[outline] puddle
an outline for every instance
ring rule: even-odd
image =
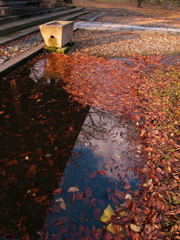
[[[135,129],[131,122],[111,116],[108,112],[99,108],[92,108],[84,107],[77,102],[72,101],[71,97],[63,90],[64,82],[55,75],[51,77],[45,69],[47,59],[43,58],[29,64],[25,68],[21,68],[0,84],[1,99],[0,120],[1,125],[0,178],[1,182],[0,197],[1,202],[0,211],[1,215],[0,228],[0,239],[20,239],[23,235],[24,239],[80,239],[84,237],[92,237],[97,233],[97,229],[102,229],[104,224],[100,222],[100,217],[109,203],[114,209],[116,205],[123,203],[123,198],[119,200],[115,194],[116,188],[125,196],[133,197],[133,191],[136,191],[139,183],[137,166],[142,163],[138,142]]]

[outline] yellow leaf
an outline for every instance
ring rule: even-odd
[[[122,217],[123,217],[127,214],[126,213],[125,211],[121,212],[118,214]]]
[[[103,215],[102,215],[100,220],[105,223],[112,218],[110,217],[115,214],[110,204],[109,204],[105,210],[104,211]]]
[[[139,227],[133,224],[130,224],[130,227],[133,231],[138,232],[140,231],[141,227]]]
[[[107,228],[106,228],[110,233],[115,234],[114,228],[112,223],[108,224]]]

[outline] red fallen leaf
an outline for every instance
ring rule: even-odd
[[[154,151],[153,150],[153,148],[149,147],[145,148],[145,151],[150,152]]]
[[[22,204],[20,202],[16,201],[16,205],[20,208],[22,207]]]
[[[132,240],[141,240],[142,239],[138,233],[134,233],[132,237]]]
[[[124,200],[125,196],[125,194],[117,189],[115,189],[114,192],[116,197],[120,199],[122,202]]]
[[[26,152],[19,155],[19,156],[23,158],[31,154],[33,154],[33,152],[32,151],[28,151]]]
[[[99,170],[98,173],[102,175],[105,175],[107,173],[105,171],[101,170]]]
[[[57,221],[54,225],[54,226],[58,226],[63,224],[64,222],[60,220],[61,221]]]
[[[88,175],[89,178],[94,178],[96,176],[96,172],[91,173],[90,174],[88,173],[85,174]]]
[[[129,188],[130,190],[131,186],[129,183],[125,183],[123,187],[123,188],[128,190]]]
[[[112,202],[116,205],[120,205],[120,204],[116,198],[115,197],[111,197]]]
[[[4,117],[5,119],[9,119],[11,115],[5,115]]]
[[[92,195],[92,189],[90,187],[86,186],[85,189],[85,193],[86,197],[91,197]]]
[[[8,166],[13,165],[18,163],[18,161],[16,160],[13,160],[9,161],[7,164],[6,162],[6,166]]]
[[[3,114],[4,112],[5,111],[0,111],[0,114]]]
[[[58,217],[57,221],[61,221],[66,222],[68,221],[68,216],[63,216],[59,218]]]
[[[90,230],[86,225],[84,232],[86,236],[90,236]]]
[[[108,232],[106,232],[106,234],[104,236],[104,240],[113,240],[114,239],[112,235]]]
[[[125,201],[124,205],[126,208],[130,208],[132,203],[132,202],[128,197]]]
[[[36,193],[40,191],[40,190],[36,188],[32,188],[30,189],[31,191]]]
[[[78,239],[83,235],[79,232],[70,232],[71,238],[76,239]]]
[[[83,197],[83,192],[81,191],[77,192],[74,193],[75,197],[77,200],[81,200]]]
[[[4,235],[6,239],[11,239],[9,238],[13,239],[16,238],[16,235],[11,233],[5,233]]]
[[[156,237],[159,238],[163,239],[167,237],[168,236],[164,233],[162,232],[158,232],[160,233],[156,234]]]
[[[92,226],[92,235],[93,235],[97,233],[97,230],[95,226]]]
[[[76,198],[74,193],[73,192],[70,203],[73,203]]]
[[[36,164],[32,164],[29,168],[28,173],[34,175],[38,172],[37,171],[36,168],[37,170],[37,165]]]
[[[47,199],[48,197],[48,195],[43,196],[37,197],[36,196],[35,200],[37,203],[41,203]]]
[[[62,234],[67,233],[68,232],[68,228],[64,226],[60,226],[59,230],[60,229],[59,233],[60,232]]]
[[[49,159],[48,158],[47,162],[49,166],[54,166],[55,164],[53,160]]]
[[[21,238],[21,240],[29,240],[30,238],[30,236],[27,231]]]
[[[86,197],[83,197],[82,200],[83,202],[88,203],[90,202],[90,199]]]
[[[57,236],[54,234],[50,234],[50,239],[53,240],[57,240]]]
[[[38,148],[37,150],[37,154],[42,154],[42,148]]]
[[[71,222],[70,225],[72,229],[73,232],[75,232],[76,228],[76,224],[73,222]]]
[[[62,192],[62,188],[59,188],[55,190],[51,193],[54,195],[63,193]]]
[[[85,227],[82,225],[79,226],[79,231],[82,232],[84,231]]]
[[[105,205],[104,201],[100,199],[99,202],[100,206],[102,207],[106,206]]]
[[[48,214],[49,213],[53,213],[54,212],[52,208],[49,207],[45,209],[46,213]]]
[[[37,93],[29,97],[31,99],[35,99],[39,98],[39,93]]]
[[[84,211],[82,211],[79,215],[81,220],[84,220],[84,216],[86,212]]]
[[[20,216],[22,217],[18,218],[16,222],[19,223],[21,223],[25,221],[26,219],[27,221],[27,217],[25,216]]]
[[[102,213],[101,209],[100,208],[96,208],[95,210],[94,208],[94,217],[99,221],[101,217]]]

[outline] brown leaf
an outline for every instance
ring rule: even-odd
[[[36,202],[41,203],[45,201],[48,197],[48,195],[43,196],[37,197],[35,199]]]
[[[88,186],[86,186],[85,189],[85,193],[86,197],[91,197],[92,195],[92,189]]]
[[[19,223],[21,223],[27,220],[27,217],[25,216],[20,216],[22,217],[18,218],[16,222]]]
[[[102,213],[101,209],[100,208],[96,208],[95,210],[94,208],[94,217],[99,221],[101,217]]]
[[[124,200],[125,196],[125,194],[119,190],[117,189],[115,189],[114,192],[116,197],[120,199],[122,202]]]
[[[62,192],[62,188],[58,188],[54,190],[52,194],[54,195],[59,194],[63,193]]]

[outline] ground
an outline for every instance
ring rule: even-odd
[[[180,37],[176,35],[168,35],[122,32],[96,31],[79,30],[74,32],[73,37],[75,44],[67,55],[52,54],[53,69],[63,75],[66,69],[70,67],[70,73],[66,78],[66,84],[63,89],[70,94],[72,98],[82,105],[102,108],[119,117],[125,117],[131,121],[135,127],[139,140],[137,148],[138,154],[143,156],[145,160],[141,166],[131,169],[142,181],[138,191],[133,192],[127,184],[126,188],[133,197],[126,197],[116,190],[113,196],[118,200],[124,200],[124,205],[118,205],[116,209],[107,208],[101,220],[105,221],[105,228],[111,224],[103,239],[130,239],[134,240],[163,239],[180,239],[180,179],[179,175],[180,169],[179,159],[180,155],[180,126],[179,122],[180,112],[180,88],[179,43]],[[161,27],[179,27],[179,21],[180,15],[175,7],[170,11],[164,10],[159,6],[149,3],[143,3],[143,9],[136,8],[136,2],[106,3],[91,1],[87,2],[75,0],[73,4],[87,7],[86,8],[91,10],[89,15],[83,16],[83,19],[106,11],[108,13],[96,20],[98,21],[124,23],[132,25],[141,25]],[[39,154],[38,163],[30,165],[26,175],[30,176],[36,176],[37,166],[41,164],[43,154],[41,149],[35,154]],[[18,163],[15,159],[7,163],[8,159],[4,159],[6,165],[5,169]],[[5,188],[8,181],[13,183],[12,176],[0,171],[6,177]],[[35,198],[37,202],[46,205],[46,200],[40,196]],[[53,146],[56,135],[48,137]],[[44,124],[45,119],[37,120],[37,125]],[[65,62],[65,70],[57,68]],[[45,164],[51,167],[55,163],[51,161]],[[32,99],[39,99],[32,91]],[[10,115],[6,114],[5,122],[9,121]],[[98,240],[98,230],[94,234],[94,238]],[[26,232],[23,239],[29,239]],[[46,104],[40,107],[48,106],[50,99]],[[38,113],[37,118],[44,117]],[[68,126],[69,131],[72,132],[72,127]],[[24,219],[18,221],[23,225]],[[18,200],[16,204],[21,208]],[[15,76],[11,75],[12,81]],[[25,130],[29,131],[30,126]],[[52,111],[47,108],[47,112]]]

